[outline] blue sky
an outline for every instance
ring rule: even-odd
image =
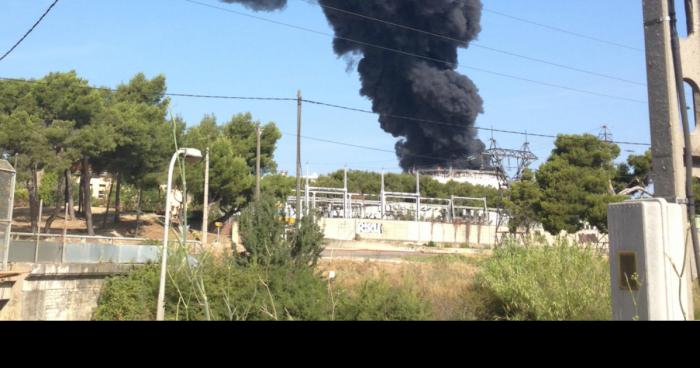
[[[94,85],[114,86],[143,71],[147,76],[166,74],[170,92],[221,95],[293,97],[300,88],[305,98],[370,110],[370,102],[359,95],[360,82],[357,73],[334,55],[330,38],[192,4],[183,0],[96,0],[61,0],[37,29],[0,65],[0,77],[40,78],[49,72],[75,70]],[[643,101],[647,99],[646,87],[566,70],[472,47],[460,51],[461,72],[469,76],[477,85],[485,102],[485,113],[476,120],[479,127],[545,133],[598,133],[603,124],[609,126],[618,141],[650,142],[647,104],[584,94],[502,77],[469,68],[480,68],[524,78]],[[563,34],[485,12],[477,44],[646,84],[644,53]],[[578,0],[484,0],[485,8],[642,49],[644,42],[641,1]],[[305,104],[303,118],[303,135],[392,150],[396,139],[380,129],[376,116]],[[173,97],[172,110],[193,126],[206,114],[215,114],[221,122],[238,112],[251,112],[257,120],[276,122],[284,133],[296,132],[296,103],[204,100]],[[347,165],[354,169],[400,171],[394,154],[303,140],[302,160],[312,172],[325,173]],[[52,0],[1,0],[0,5],[0,51],[4,52],[33,24]],[[332,34],[320,8],[299,0],[291,0],[283,12],[255,13],[237,5],[222,4],[215,0],[200,1]],[[275,155],[281,170],[295,171],[295,137],[285,134]],[[530,137],[531,149],[544,160],[553,148],[553,139]],[[523,136],[495,133],[500,147],[519,148],[524,142]],[[644,147],[622,146],[623,155],[644,152]],[[491,133],[481,132],[481,139],[487,142]]]

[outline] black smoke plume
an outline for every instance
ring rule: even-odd
[[[477,131],[474,126],[478,114],[483,113],[483,102],[474,83],[468,78],[455,71],[458,59],[457,50],[468,45],[479,34],[482,5],[480,0],[318,0],[337,37],[334,41],[334,50],[337,55],[350,58],[359,57],[358,69],[362,83],[360,94],[371,98],[373,111],[379,114],[381,127],[393,136],[402,139],[395,145],[402,169],[442,166],[452,166],[456,168],[479,168],[482,164],[482,154],[486,146],[477,138]],[[284,8],[286,0],[220,0],[226,2],[240,3],[255,10],[271,10]],[[350,12],[364,15],[432,33],[426,34],[350,14]],[[370,44],[424,56],[427,60],[368,45]],[[401,116],[450,124],[438,124],[402,119],[395,116]]]
[[[220,0],[227,3],[238,3],[244,5],[244,6],[257,11],[270,11],[284,8],[286,6],[287,0]]]

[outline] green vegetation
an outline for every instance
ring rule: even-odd
[[[408,283],[394,288],[386,281],[382,279],[376,280],[366,280],[354,290],[347,291],[336,297],[340,300],[336,313],[338,320],[397,320],[402,321],[431,319],[430,306],[428,302],[422,299],[417,289]]]
[[[248,113],[236,115],[223,125],[218,125],[215,116],[205,116],[199,125],[190,128],[185,134],[183,146],[198,148],[204,153],[208,146],[210,150],[210,203],[217,203],[218,212],[209,217],[214,221],[223,222],[248,205],[253,198],[255,186],[256,146],[257,139],[256,126],[260,125],[261,133],[261,171],[263,175],[275,173],[276,169],[274,154],[277,142],[281,137],[281,133],[273,122],[263,125],[258,121],[254,121],[252,115]],[[196,202],[200,204],[203,197],[203,175],[192,175],[188,180],[188,186]],[[198,172],[203,172],[203,162],[192,166],[191,170]]]
[[[174,151],[173,136],[184,146],[199,148],[203,153],[208,146],[211,154],[210,170],[211,222],[224,221],[248,205],[253,196],[257,122],[248,114],[238,114],[219,127],[214,117],[206,116],[199,125],[186,129],[186,123],[178,117],[167,119],[170,101],[165,95],[167,89],[165,76],[159,75],[150,79],[139,73],[127,83],[118,85],[115,90],[90,88],[89,82],[72,71],[65,73],[51,73],[34,83],[15,81],[0,81],[0,152],[14,158],[17,164],[19,191],[18,203],[22,203],[24,190],[29,207],[32,229],[36,231],[39,202],[42,198],[58,214],[63,203],[69,203],[70,217],[74,219],[73,202],[76,198],[84,216],[89,235],[94,233],[90,206],[83,205],[92,203],[88,180],[84,180],[75,188],[73,175],[78,174],[83,179],[106,172],[113,180],[113,192],[102,205],[114,207],[114,221],[118,222],[123,210],[162,210],[161,197],[158,186],[164,182],[168,162]],[[274,150],[281,135],[273,122],[261,127],[261,159],[263,174],[275,174]],[[203,175],[191,175],[189,188],[196,205],[200,205],[203,192]],[[283,181],[265,180],[268,188],[278,196],[287,188]],[[202,173],[203,162],[189,167]]]
[[[253,203],[241,213],[240,219],[241,239],[247,250],[242,261],[247,264],[274,265],[284,266],[291,264],[301,267],[314,267],[323,249],[322,243],[323,239],[323,234],[313,216],[306,216],[300,221],[298,229],[287,229],[282,217],[280,209],[275,201],[271,199],[264,199]]]
[[[540,167],[536,175],[536,179],[540,188],[542,199],[536,209],[539,215],[539,219],[548,233],[557,234],[563,230],[573,234],[582,229],[586,222],[602,231],[607,230],[607,205],[612,202],[621,201],[624,197],[616,196],[612,189],[611,182],[615,175],[613,161],[619,154],[619,146],[602,141],[592,135],[584,135],[578,136],[560,135],[555,142],[555,148],[547,162]]]
[[[500,318],[520,320],[609,320],[611,315],[610,286],[609,265],[605,257],[596,250],[559,240],[555,245],[532,243],[525,246],[508,245],[495,251],[494,255],[483,262],[478,285],[490,291],[502,310],[494,316]]]
[[[609,275],[607,259],[596,250],[560,241],[552,245],[533,242],[525,246],[508,245],[495,251],[492,256],[476,257],[445,255],[409,259],[409,263],[392,265],[370,262],[341,261],[333,265],[324,263],[314,267],[293,262],[290,252],[288,261],[275,264],[263,264],[259,262],[240,262],[240,258],[231,256],[213,257],[203,254],[197,256],[198,264],[194,267],[177,251],[171,259],[166,294],[166,318],[176,320],[476,320],[609,320],[611,315]],[[157,292],[158,266],[152,265],[139,268],[127,275],[110,279],[104,289],[94,318],[105,320],[130,320],[153,319]],[[337,276],[331,282],[321,275],[328,274],[323,270],[334,270]],[[196,285],[201,279],[201,293]],[[201,295],[206,295],[206,304]]]

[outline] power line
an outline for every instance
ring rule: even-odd
[[[552,135],[536,133],[516,131],[500,129],[489,128],[474,126],[473,128],[477,130],[519,135],[529,137],[536,137],[557,139],[557,135]],[[438,121],[391,114],[382,114],[382,115],[396,119],[407,120],[430,124],[459,127],[463,128],[466,126],[458,124]],[[378,114],[369,110],[368,110],[332,104],[312,100],[304,99],[303,101],[307,103],[334,108],[369,114]],[[647,143],[631,142],[619,141],[611,141],[614,143],[621,145],[646,146],[651,146]]]
[[[21,39],[15,43],[5,54],[0,57],[0,61],[1,61],[7,57],[13,50],[21,44],[24,40],[39,24],[58,2],[60,0],[55,0],[42,15],[30,29],[25,33],[23,37],[19,38]]]
[[[262,101],[297,101],[297,98],[263,97],[254,97],[234,96],[181,93],[163,93],[164,96],[211,99],[255,100]],[[379,114],[369,110],[334,104],[308,99],[302,99],[302,101],[311,104],[367,114],[377,115]],[[474,126],[473,128],[478,130],[527,136],[556,139],[557,135],[553,135],[489,128]],[[412,121],[430,124],[466,128],[463,125],[452,123],[391,114],[382,114],[385,116],[397,119]],[[31,83],[46,83],[42,81],[1,77],[0,80]],[[116,92],[118,89],[104,87],[80,86],[82,88],[96,90]],[[613,141],[612,143],[627,145],[650,146],[646,143]]]
[[[635,51],[644,52],[643,49],[619,43],[580,33],[571,31],[561,28],[537,22],[490,9],[483,8],[483,11],[489,13],[514,20],[554,31],[589,40]]]
[[[266,97],[233,96],[219,95],[192,94],[190,93],[174,93],[166,92],[161,94],[164,96],[192,98],[209,99],[239,100],[248,100],[271,101],[297,101],[296,98]],[[15,78],[0,77],[0,80],[18,82],[41,84],[48,84],[44,81],[38,80],[31,80]],[[85,86],[80,86],[78,87],[90,90],[95,90],[111,92],[116,92],[119,90],[117,89],[105,87]],[[153,93],[157,95],[162,93]]]
[[[211,99],[244,100],[267,101],[297,101],[297,98],[265,97],[232,96],[220,95],[215,95],[184,93],[162,93],[163,96]],[[370,110],[351,107],[308,99],[302,99],[302,101],[310,104],[367,114],[377,115],[379,114]],[[454,123],[390,114],[381,114],[385,116],[402,120],[413,121],[428,124],[465,128],[464,125]],[[535,137],[557,139],[556,135],[543,134],[482,127],[473,126],[474,129],[493,132],[518,135],[529,137]],[[46,82],[39,80],[31,80],[15,78],[0,77],[0,80],[18,82],[42,84],[46,84]],[[79,87],[92,90],[116,92],[118,89],[104,87],[84,86]],[[612,142],[620,145],[649,146],[651,145],[646,143],[632,142],[614,141]]]
[[[642,86],[646,86],[646,83],[643,83],[606,74],[567,65],[525,55],[493,47],[487,46],[477,41],[472,41],[471,46],[489,51],[511,56],[568,70],[626,83]],[[382,19],[351,11],[331,6],[321,4],[316,0],[299,0],[313,5],[317,5],[322,8],[351,15],[362,18],[404,29],[454,42],[470,42],[470,41],[443,35],[417,28],[400,24]]]
[[[184,0],[184,1],[201,6],[235,14],[246,17],[266,22],[291,28],[349,42],[381,50],[444,64],[456,69],[468,69],[477,71],[510,79],[517,80],[549,87],[585,94],[637,103],[647,104],[647,101],[626,97],[613,95],[592,91],[541,81],[486,69],[478,67],[463,65],[440,59],[421,55],[389,47],[374,44],[345,37],[342,37],[327,33],[287,23],[282,22],[259,16],[193,0]]]
[[[336,141],[323,138],[313,137],[301,135],[300,137],[303,139],[325,143],[349,147],[354,148],[374,151],[387,153],[396,154],[396,151],[389,150],[380,148],[361,145],[343,142]],[[440,157],[425,155],[407,153],[403,153],[404,156],[408,156],[421,158],[425,158],[435,160],[444,160],[449,161],[455,159],[453,158]],[[283,135],[296,137],[298,135],[286,132],[281,132]]]

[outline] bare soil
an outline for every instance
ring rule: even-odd
[[[121,213],[119,223],[114,223],[114,212],[111,208],[104,227],[102,226],[105,215],[105,207],[92,207],[94,231],[96,235],[115,237],[135,237],[161,241],[163,237],[163,216],[151,213],[141,214],[140,220],[139,234],[135,234],[136,226],[136,213]],[[54,208],[44,208],[41,219],[42,233],[58,234],[63,232],[65,226],[68,235],[87,235],[87,229],[84,217],[76,212],[76,219],[65,221],[64,216],[64,210],[60,210],[58,215],[52,223],[50,229],[43,228],[47,221],[54,212]],[[29,208],[25,207],[14,208],[12,228],[12,232],[31,232],[31,227],[29,213]],[[200,240],[201,231],[190,231],[191,239]],[[217,239],[216,233],[208,233],[208,243],[214,243]],[[223,241],[225,237],[221,236]]]

